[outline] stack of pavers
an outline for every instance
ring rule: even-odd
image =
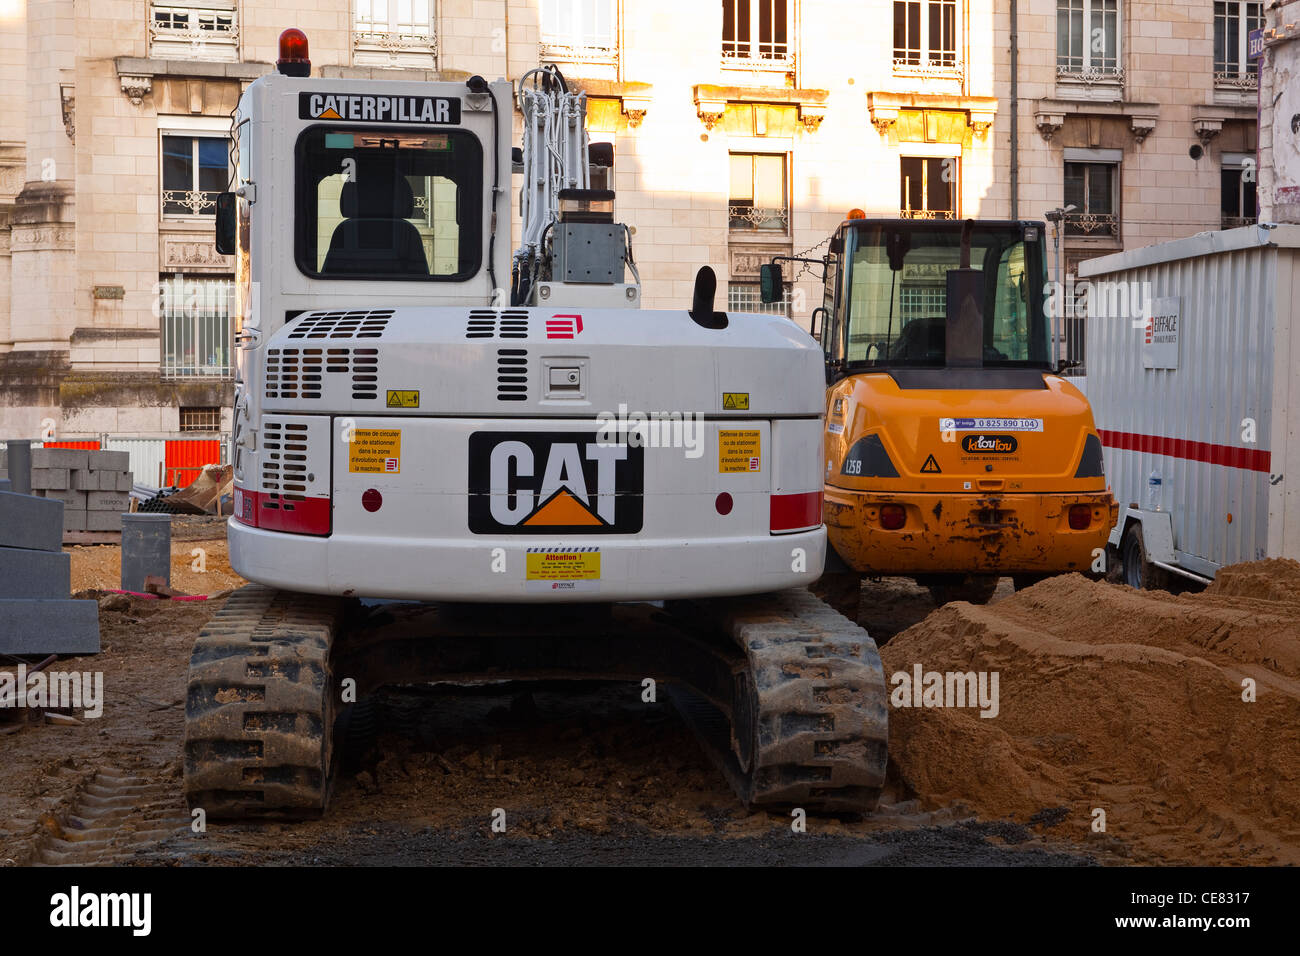
[[[70,599],[70,555],[62,551],[64,505],[57,500],[0,491],[0,654],[17,655],[76,654],[98,653],[100,649],[97,601]]]
[[[33,495],[63,502],[63,530],[67,532],[121,532],[121,513],[129,511],[133,475],[129,470],[129,452],[56,448],[32,448],[31,486]],[[4,452],[0,450],[0,477],[7,477]]]

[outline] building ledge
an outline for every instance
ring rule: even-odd
[[[889,135],[897,121],[901,110],[963,112],[967,114],[967,122],[976,135],[983,137],[992,126],[998,110],[999,103],[996,97],[968,96],[961,94],[875,91],[867,93],[870,119],[882,136]]]
[[[808,132],[815,132],[826,115],[830,91],[818,89],[802,89],[770,86],[750,87],[698,84],[693,89],[697,114],[708,130],[712,130],[722,119],[729,105],[752,104],[766,104],[797,107],[799,120]]]
[[[253,80],[274,70],[273,64],[258,62],[204,61],[129,57],[124,56],[113,59],[119,77],[142,77],[177,76],[223,79]]]
[[[1050,143],[1068,116],[1094,116],[1128,118],[1135,141],[1141,144],[1154,128],[1159,117],[1160,107],[1158,103],[1118,101],[1053,99],[1042,99],[1035,102],[1035,123],[1044,141]]]

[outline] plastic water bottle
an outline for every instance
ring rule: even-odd
[[[1153,469],[1148,477],[1145,510],[1152,511],[1160,511],[1162,507],[1163,482],[1159,470]]]

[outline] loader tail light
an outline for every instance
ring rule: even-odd
[[[906,512],[903,506],[895,504],[887,504],[880,507],[880,521],[883,528],[887,530],[897,530],[903,528],[906,521]]]
[[[279,58],[277,62],[277,71],[284,75],[299,77],[310,76],[310,64],[307,38],[301,30],[294,28],[288,28],[281,33],[279,39]]]
[[[822,491],[813,492],[790,494],[773,494],[770,498],[770,530],[772,534],[793,532],[814,529],[822,524]]]
[[[1092,518],[1092,506],[1085,504],[1075,504],[1070,507],[1069,512],[1069,525],[1072,530],[1082,530],[1086,529],[1090,526]]]

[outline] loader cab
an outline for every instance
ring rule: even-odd
[[[825,259],[823,303],[819,309],[822,345],[826,358],[828,385],[852,374],[903,369],[963,369],[968,377],[972,370],[1052,370],[1051,335],[1045,308],[1046,268],[1043,224],[1031,222],[876,220],[860,218],[844,221],[833,236]]]

